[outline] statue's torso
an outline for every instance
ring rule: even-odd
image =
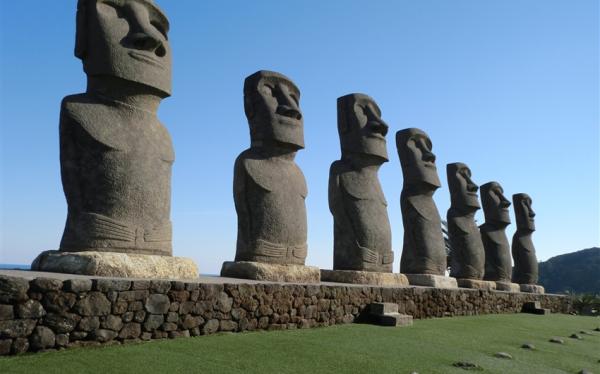
[[[62,250],[102,250],[138,253],[171,254],[171,224],[170,219],[171,171],[174,155],[171,139],[167,131],[154,114],[125,104],[107,101],[85,95],[67,97],[63,102],[60,127],[61,147],[61,165],[63,184],[69,205],[69,215],[61,246]]]
[[[249,226],[244,229],[238,230],[238,240],[236,261],[243,260],[276,263],[289,263],[304,264],[307,247],[307,223],[305,201],[307,194],[307,188],[304,176],[294,161],[277,157],[269,158],[256,157],[251,149],[241,154],[236,162],[236,175],[241,176],[234,184],[240,183],[244,184],[242,189],[244,209],[238,209],[239,223]],[[236,208],[238,203],[239,197],[236,197]],[[234,186],[234,190],[241,187]]]
[[[448,221],[448,234],[452,248],[451,267],[451,276],[462,279],[482,279],[484,275],[485,261],[485,254],[480,234],[472,215],[463,216],[452,213],[452,207],[448,214],[447,223]]]
[[[409,274],[423,274],[444,275],[446,268],[446,257],[444,240],[441,228],[441,219],[433,198],[426,195],[408,195],[403,191],[401,198],[401,206],[404,228],[404,239],[403,250],[401,260],[401,272]]]
[[[391,246],[391,230],[387,210],[387,204],[376,173],[353,170],[342,161],[336,161],[332,166],[330,176],[330,208],[334,216],[334,270],[358,270],[392,272],[393,253]]]
[[[485,268],[484,279],[490,281],[510,282],[512,269],[511,262],[510,245],[505,232],[505,228],[496,228],[485,224],[480,227],[481,237],[485,252]]]
[[[512,253],[514,261],[513,280],[514,283],[525,284],[536,284],[538,280],[538,264],[531,233],[521,233],[518,231],[513,235],[512,248]]]

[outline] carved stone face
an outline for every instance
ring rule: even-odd
[[[513,194],[513,202],[515,214],[517,225],[517,230],[530,231],[535,231],[535,220],[534,222],[535,213],[532,208],[532,200],[527,194],[523,193]]]
[[[408,185],[420,185],[424,183],[435,189],[441,186],[437,172],[435,161],[436,157],[432,152],[432,144],[430,139],[424,131],[414,128],[410,128],[401,130],[396,133],[396,142],[403,173],[404,183]]]
[[[167,36],[169,28],[168,20],[160,9],[149,0],[79,0],[77,15],[77,30],[75,55],[83,60],[85,73],[91,76],[108,75],[139,83],[159,90],[163,97],[171,95],[171,52]]]
[[[244,105],[250,128],[252,144],[257,145],[270,141],[274,141],[281,145],[296,149],[304,148],[303,119],[299,105],[300,91],[290,79],[279,73],[268,71],[259,71],[246,78],[244,86]]]
[[[510,203],[503,194],[504,192],[499,183],[495,182],[489,182],[481,186],[481,199],[483,207],[485,219],[487,223],[502,225],[507,225],[511,223],[509,212]]]
[[[381,112],[378,106],[372,98],[364,94],[354,93],[338,98],[337,102],[338,120],[338,130],[341,143],[342,153],[355,153],[376,156],[380,158],[384,161],[388,161],[388,157],[385,137],[388,131],[388,126],[381,118]]]
[[[471,180],[471,171],[467,165],[463,163],[451,163],[447,165],[447,176],[451,198],[451,206],[460,210],[476,210],[480,208],[477,191],[479,187]]]

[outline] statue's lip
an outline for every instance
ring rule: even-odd
[[[380,133],[375,132],[371,132],[368,136],[368,137],[373,138],[382,139],[380,140],[385,140],[385,137]]]
[[[145,62],[156,66],[162,68],[164,68],[163,64],[158,60],[152,57],[147,54],[134,51],[128,51],[128,54],[133,58],[139,61]]]
[[[430,162],[425,162],[423,163],[425,167],[427,167],[431,168],[436,169],[436,167],[434,163]]]

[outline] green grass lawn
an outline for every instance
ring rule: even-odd
[[[577,373],[584,368],[600,374],[600,332],[591,331],[600,325],[600,318],[562,315],[541,316],[520,314],[417,320],[412,327],[396,328],[356,324],[304,330],[226,334],[98,348],[84,348],[0,358],[0,373],[104,373],[318,373],[421,373],[465,373],[464,369],[452,367],[453,362],[466,361],[479,365],[484,373]],[[588,330],[592,335],[581,335],[583,340],[569,339],[570,334]],[[513,356],[512,360],[493,357],[496,352],[506,352]],[[563,337],[565,345],[548,342],[552,336]],[[535,344],[536,350],[527,350],[519,347],[524,343]]]

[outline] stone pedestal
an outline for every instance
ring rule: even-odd
[[[413,324],[413,316],[398,313],[398,304],[394,303],[373,303],[369,305],[369,311],[372,323],[382,326],[389,326],[394,327],[405,326],[409,326]]]
[[[387,273],[363,271],[341,270],[320,270],[321,281],[326,282],[346,283],[385,286],[408,286],[409,284],[407,277],[403,274],[397,273]]]
[[[199,278],[197,267],[192,259],[180,257],[120,253],[112,252],[98,252],[94,251],[78,252],[43,251],[32,263],[32,270],[63,273],[109,277],[136,278],[191,279]]]
[[[543,286],[536,285],[532,284],[520,284],[520,291],[526,293],[544,294],[545,290]]]
[[[423,286],[433,287],[438,288],[458,288],[457,282],[455,278],[445,276],[428,274],[405,274],[408,280],[410,285]]]
[[[224,262],[220,274],[223,277],[240,278],[264,281],[302,283],[320,283],[320,271],[318,267],[300,265],[284,264],[273,264],[245,261],[238,261],[236,262]]]
[[[515,283],[509,282],[502,282],[496,281],[496,290],[502,291],[515,292],[520,292],[520,285]]]
[[[459,287],[464,288],[476,289],[489,290],[495,290],[496,288],[496,283],[491,281],[478,280],[472,279],[457,279],[457,283]]]

